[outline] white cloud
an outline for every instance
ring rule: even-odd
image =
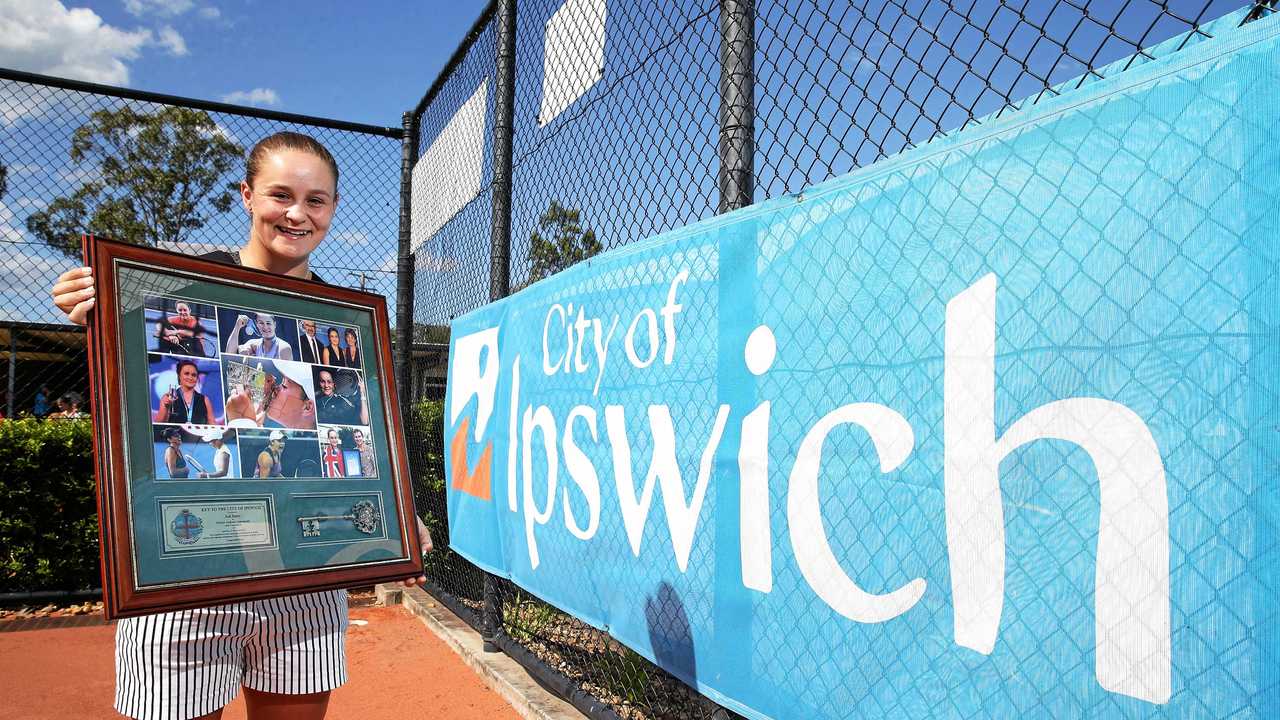
[[[137,58],[142,48],[153,41],[151,31],[144,29],[127,31],[105,24],[100,16],[88,8],[69,9],[58,0],[6,0],[0,3],[0,66],[112,85],[127,85],[129,77],[127,62]]]
[[[172,55],[176,57],[184,56],[188,54],[188,50],[184,39],[172,26],[164,26],[159,31],[157,39],[157,44],[168,51]]]
[[[370,243],[370,239],[368,234],[361,230],[344,230],[332,234],[328,236],[332,240],[345,243],[349,245],[366,245]]]
[[[203,19],[210,20],[216,20],[220,18],[221,14],[219,8],[208,6],[199,9],[198,13]]]
[[[127,12],[137,17],[143,17],[147,15],[169,18],[184,14],[194,6],[193,0],[124,0],[124,6]]]
[[[221,98],[223,102],[235,104],[258,106],[276,106],[280,104],[280,98],[275,90],[267,88],[256,88],[246,91],[240,90],[225,95]]]

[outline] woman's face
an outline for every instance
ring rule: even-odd
[[[340,337],[339,332],[335,329],[331,328],[328,332],[328,340],[330,345],[334,347],[340,347]]]
[[[322,241],[330,225],[337,204],[336,181],[327,164],[317,156],[304,151],[286,149],[268,152],[261,164],[252,189],[246,182],[241,184],[242,202],[251,215],[250,242],[257,242],[270,253],[283,258],[298,259],[307,257]]]
[[[328,396],[333,394],[335,387],[335,383],[331,373],[322,370],[319,374],[319,386],[322,395]]]
[[[181,439],[180,435],[176,434],[172,434],[167,437],[167,439],[170,445],[174,447],[178,447],[181,443]]]
[[[356,343],[356,336],[354,332],[350,330],[345,331],[345,339],[348,347],[354,347]]]
[[[194,389],[198,380],[198,372],[195,366],[187,364],[182,366],[179,372],[179,380],[180,384],[183,389]]]

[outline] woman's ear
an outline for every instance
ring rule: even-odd
[[[247,182],[242,180],[240,184],[240,192],[242,203],[247,212],[252,216],[252,189]]]

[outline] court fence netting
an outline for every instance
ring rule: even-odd
[[[449,551],[444,482],[443,403],[451,319],[601,252],[763,200],[787,195],[1006,113],[1022,103],[1066,92],[1102,71],[1120,72],[1159,42],[1203,36],[1207,23],[1237,12],[1244,23],[1272,12],[1272,2],[1194,0],[1079,3],[1072,0],[965,0],[947,3],[869,0],[494,0],[480,16],[421,101],[390,127],[378,127],[0,70],[0,378],[0,411],[7,417],[49,413],[60,396],[89,390],[83,334],[52,307],[48,291],[58,273],[80,264],[74,238],[87,231],[192,253],[241,245],[246,221],[234,191],[248,146],[273,131],[294,130],[314,135],[332,151],[341,169],[341,207],[311,267],[327,281],[383,294],[395,311],[395,356],[417,505],[437,538],[427,566],[432,594],[592,718],[719,718],[733,715],[608,636]]]

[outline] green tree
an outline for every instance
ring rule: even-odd
[[[536,227],[531,233],[529,256],[531,263],[529,284],[559,272],[598,253],[603,249],[593,230],[582,228],[579,210],[566,208],[553,199],[548,208],[541,216]]]
[[[213,214],[229,211],[236,196],[239,183],[226,181],[227,174],[242,164],[245,149],[226,137],[207,112],[170,106],[147,114],[127,107],[116,110],[98,110],[72,135],[69,158],[90,177],[74,191],[26,218],[29,232],[73,258],[80,253],[80,234],[91,233],[139,245],[179,242],[191,231],[203,227]]]

